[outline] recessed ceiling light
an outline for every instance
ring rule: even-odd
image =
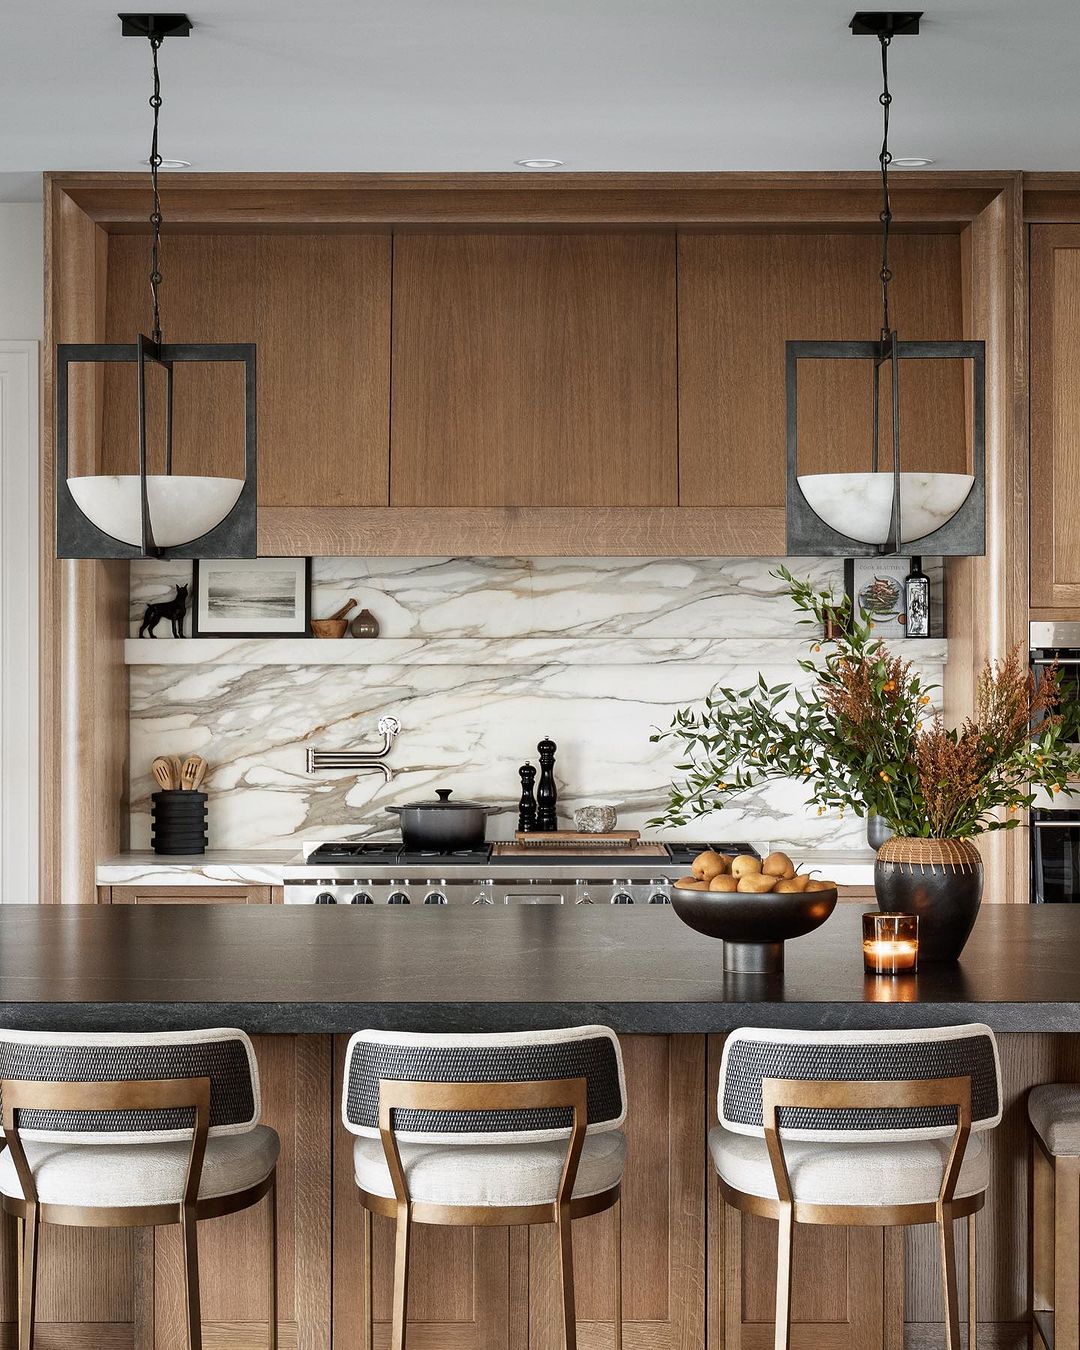
[[[928,157],[914,156],[908,157],[896,157],[892,159],[891,163],[893,167],[904,168],[916,168],[929,166],[937,162],[933,159]]]
[[[192,162],[181,159],[166,158],[162,158],[159,166],[163,169],[183,169],[192,167]],[[148,158],[139,162],[148,166],[150,162]]]
[[[515,164],[521,167],[532,169],[552,169],[564,166],[565,162],[557,159],[537,158],[515,160]]]

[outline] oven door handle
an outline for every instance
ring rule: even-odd
[[[1054,658],[1032,658],[1030,664],[1033,666],[1048,666],[1052,665],[1065,666],[1080,666],[1080,657],[1074,657],[1062,658],[1056,657]]]
[[[1032,820],[1029,826],[1033,829],[1071,829],[1080,830],[1080,819],[1074,820]]]

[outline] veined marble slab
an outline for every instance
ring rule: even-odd
[[[618,666],[694,664],[791,664],[811,654],[812,644],[805,638],[631,638],[609,637],[569,638],[462,638],[434,637],[410,639],[324,640],[292,639],[202,639],[158,645],[154,639],[128,639],[125,643],[125,662],[130,665],[195,666],[199,665],[288,666],[452,665],[459,666],[609,665]],[[903,644],[902,652],[920,666],[943,665],[947,658],[946,639],[925,639]]]
[[[224,884],[278,886],[282,884],[283,868],[298,858],[296,850],[255,849],[246,851],[210,850],[201,855],[187,856],[158,855],[151,850],[139,850],[111,857],[98,864],[96,870],[96,884],[100,886],[218,886]]]
[[[561,818],[568,822],[579,804],[614,802],[623,826],[640,829],[664,807],[678,754],[674,743],[650,744],[651,731],[669,726],[675,709],[704,699],[717,682],[743,688],[756,680],[809,682],[797,663],[811,642],[774,570],[781,560],[755,559],[314,559],[314,613],[326,615],[352,596],[380,620],[383,635],[375,640],[129,641],[131,712],[130,749],[133,845],[149,846],[149,765],[157,754],[203,753],[209,762],[209,838],[214,849],[295,848],[308,839],[393,837],[398,823],[385,807],[432,796],[438,786],[500,808],[489,824],[489,838],[509,838],[515,828],[519,764],[536,758],[536,742],[549,734],[557,743]],[[767,841],[792,853],[866,851],[861,820],[815,815],[798,784],[781,782],[748,793],[671,835]],[[395,778],[343,772],[306,773],[305,750],[365,748],[377,740],[376,722],[390,713],[404,728],[390,754]],[[172,583],[191,574],[184,563],[139,561],[131,567],[133,632],[146,600],[166,598]],[[841,560],[783,560],[794,572],[839,595],[844,584]],[[948,645],[937,640],[898,645],[930,681],[939,683]]]

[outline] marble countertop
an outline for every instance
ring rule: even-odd
[[[0,906],[0,1019],[12,1028],[127,1030],[232,1025],[254,1032],[329,1034],[366,1027],[408,1030],[486,1031],[603,1023],[625,1033],[712,1033],[743,1025],[816,1028],[899,1028],[983,1021],[1002,1033],[1080,1032],[1080,908],[1067,905],[986,905],[959,964],[924,964],[917,974],[881,979],[862,972],[861,904],[845,904],[816,932],[786,944],[786,970],[779,976],[730,975],[724,972],[721,944],[689,930],[669,907],[657,907],[377,908],[362,914],[332,906]]]
[[[244,850],[212,849],[201,855],[189,856],[159,855],[150,850],[133,851],[109,857],[97,864],[96,884],[100,886],[219,886],[224,884],[277,886],[282,884],[284,866],[299,862],[301,854],[293,850],[253,849]],[[874,855],[868,850],[864,852],[819,851],[795,853],[792,858],[804,869],[813,867],[820,876],[847,886],[870,887],[873,883]]]

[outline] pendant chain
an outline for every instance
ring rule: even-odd
[[[160,269],[160,241],[162,218],[159,191],[159,171],[162,160],[158,150],[159,116],[162,102],[158,64],[158,53],[164,36],[151,33],[149,40],[152,54],[153,90],[149,103],[153,111],[153,128],[149,160],[153,200],[152,211],[149,218],[152,228],[150,286],[152,305],[152,340],[160,346],[162,338],[158,290],[163,278]]]
[[[879,98],[883,111],[883,137],[879,161],[881,168],[882,194],[882,209],[879,214],[882,225],[882,256],[880,273],[882,304],[882,341],[886,340],[891,330],[889,295],[889,286],[892,276],[889,264],[890,229],[892,218],[889,184],[889,167],[892,157],[889,147],[889,123],[892,98],[888,82],[888,54],[891,38],[888,34],[881,34],[879,38],[881,49],[882,78],[883,88]]]

